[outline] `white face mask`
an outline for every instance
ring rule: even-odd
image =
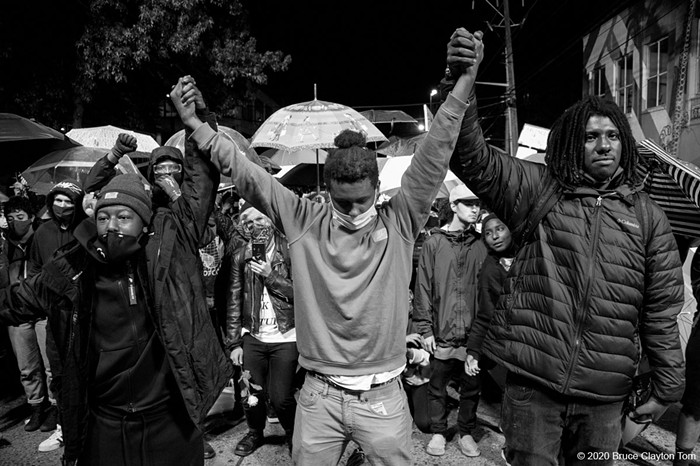
[[[369,224],[377,215],[377,211],[374,204],[366,211],[356,216],[352,216],[342,213],[337,210],[332,202],[331,203],[333,220],[337,221],[341,225],[350,230],[357,230]]]

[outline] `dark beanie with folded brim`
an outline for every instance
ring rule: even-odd
[[[151,201],[151,187],[143,182],[143,180],[137,174],[123,174],[115,177],[101,190],[95,208],[95,215],[102,208],[107,206],[120,205],[126,206],[135,211],[147,226],[150,222],[152,214]]]

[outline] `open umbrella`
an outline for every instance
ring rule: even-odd
[[[412,162],[413,155],[408,156],[394,157],[387,158],[383,165],[379,174],[380,188],[380,192],[390,196],[395,195],[401,185],[403,175]],[[448,197],[451,189],[462,183],[452,171],[448,170],[445,178],[436,197],[441,198]]]
[[[679,159],[669,154],[654,142],[648,139],[638,142],[638,150],[643,159],[638,168],[644,178],[644,188],[653,200],[657,202],[667,215],[674,233],[692,237],[700,237],[700,168],[690,163]]]
[[[2,160],[3,168],[0,183],[4,184],[9,181],[9,177],[49,152],[80,145],[60,132],[42,124],[19,115],[8,113],[0,113],[0,156]]]
[[[160,146],[156,140],[149,135],[132,131],[109,125],[104,126],[81,128],[75,128],[70,130],[66,135],[85,146],[109,149],[113,147],[117,138],[120,133],[126,133],[136,137],[139,152],[149,152]]]
[[[399,110],[376,110],[372,109],[359,113],[362,115],[374,124],[385,123],[412,123],[416,124],[417,120],[404,112]]]
[[[282,166],[281,170],[275,175],[281,183],[286,186],[305,187],[312,187],[317,186],[317,180],[316,175],[318,166],[320,171],[321,181],[323,178],[323,164],[319,165],[312,163],[299,163],[301,164]],[[319,187],[323,187],[322,181]]]
[[[95,163],[107,153],[106,149],[79,146],[49,153],[24,170],[22,174],[29,184],[31,189],[39,194],[46,194],[54,184],[66,180],[76,181],[81,186],[90,170]],[[132,173],[139,174],[138,170],[127,154],[121,158],[117,167],[122,173]]]
[[[423,140],[428,133],[422,133],[409,138],[397,138],[388,144],[380,146],[377,150],[377,153],[390,157],[402,156],[406,156],[415,154],[417,147]]]
[[[384,134],[391,135],[398,135],[405,136],[414,135],[420,131],[418,128],[418,121],[403,111],[399,110],[381,110],[370,109],[360,113],[379,128]]]
[[[218,125],[218,133],[233,143],[239,150],[245,154],[248,159],[264,168],[268,169],[262,160],[252,148],[249,141],[237,131],[229,127]],[[164,145],[178,148],[184,154],[185,149],[184,145],[185,141],[185,130],[183,129],[175,133],[166,141]],[[231,178],[222,176],[221,181],[221,185],[232,184]],[[276,167],[270,166],[273,172]]]
[[[270,160],[281,166],[290,165],[295,165],[301,163],[316,163],[317,151],[318,151],[318,163],[325,163],[327,156],[327,151],[319,149],[317,150],[303,149],[293,151],[285,149],[278,149],[272,148],[263,152],[261,156],[265,156],[270,158]]]
[[[311,101],[290,105],[275,112],[264,122],[252,137],[252,147],[269,147],[288,150],[334,148],[334,139],[342,130],[349,129],[364,133],[368,142],[386,141],[386,137],[371,123],[363,116],[352,108],[336,103],[322,101],[315,99]],[[317,167],[317,192],[320,192],[320,167]]]

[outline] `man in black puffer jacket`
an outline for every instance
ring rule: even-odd
[[[676,318],[683,302],[681,262],[668,220],[661,209],[641,189],[636,169],[638,156],[627,118],[614,103],[590,96],[568,109],[554,125],[549,137],[546,158],[547,166],[522,161],[486,144],[477,120],[476,105],[468,107],[450,167],[510,228],[520,249],[509,273],[482,350],[485,355],[509,370],[504,399],[502,426],[506,440],[506,460],[513,465],[531,464],[535,465],[556,464],[560,450],[567,464],[593,459],[609,465],[620,441],[623,402],[632,386],[641,351],[649,358],[652,374],[652,397],[631,414],[636,418],[659,418],[668,404],[679,400],[683,392],[683,361]],[[462,74],[462,64],[469,63],[460,45],[469,41],[468,33],[460,29],[447,46],[450,75]]]

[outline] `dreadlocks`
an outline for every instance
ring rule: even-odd
[[[614,102],[594,96],[588,96],[567,109],[555,122],[548,138],[545,161],[555,178],[563,185],[570,188],[581,185],[586,136],[585,128],[591,116],[600,116],[609,118],[618,129],[622,146],[620,164],[623,171],[623,183],[635,186],[638,182],[638,176],[635,168],[638,161],[638,155],[634,138],[629,124],[624,114]]]

